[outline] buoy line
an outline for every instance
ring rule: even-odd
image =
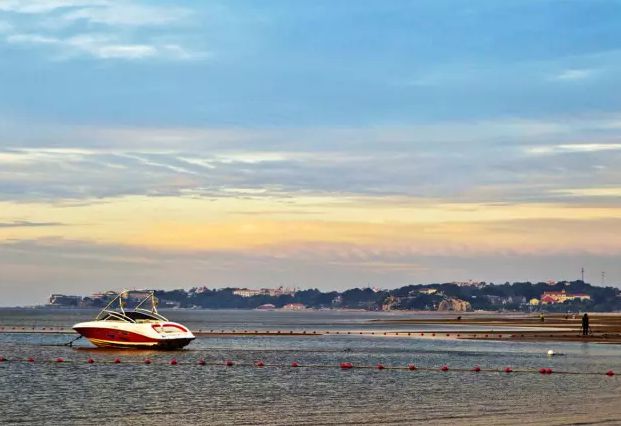
[[[525,374],[537,374],[548,375],[552,374],[569,375],[584,375],[599,376],[604,375],[611,377],[617,375],[612,369],[605,372],[553,370],[549,368],[529,369],[525,368],[515,369],[509,366],[502,368],[485,368],[475,365],[471,368],[453,368],[445,364],[438,367],[427,367],[410,364],[403,366],[390,366],[379,363],[375,365],[355,364],[351,362],[342,362],[338,364],[304,364],[294,361],[288,364],[267,363],[262,360],[257,360],[252,363],[241,363],[228,359],[218,362],[201,359],[194,361],[178,361],[175,357],[166,362],[155,362],[148,358],[141,360],[122,360],[118,357],[112,360],[96,360],[90,357],[85,360],[65,359],[61,357],[50,359],[36,359],[32,357],[22,358],[7,358],[0,356],[0,364],[6,363],[29,364],[67,364],[71,365],[86,364],[94,365],[98,364],[107,365],[113,364],[169,366],[210,366],[270,368],[300,368],[335,369],[348,370],[352,369],[369,370],[401,370],[435,372],[486,373]]]

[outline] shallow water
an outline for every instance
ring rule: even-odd
[[[621,372],[621,347],[574,343],[487,342],[363,336],[328,336],[212,337],[198,338],[185,350],[170,352],[100,350],[86,344],[74,349],[60,346],[72,337],[65,335],[22,334],[0,334],[0,355],[10,359],[36,358],[36,363],[0,362],[0,422],[10,424],[171,424],[371,424],[382,423],[409,424],[419,422],[438,424],[528,424],[621,423],[621,378],[603,375],[609,369]],[[365,323],[383,314],[332,312],[177,311],[167,313],[170,319],[185,323],[193,328],[298,328],[327,327],[361,329],[386,326]],[[0,310],[0,324],[14,324],[17,319],[37,324],[66,325],[92,316],[92,311],[55,311],[51,313]],[[601,373],[596,375],[544,375],[525,373],[458,372],[452,369],[469,368],[476,364],[488,368],[536,369],[547,366],[555,370]],[[425,371],[358,369],[343,371],[335,367],[344,360],[359,365],[405,366],[410,363],[435,370]],[[335,366],[328,368],[288,368],[292,360],[304,365]],[[279,367],[256,368],[252,365],[257,358]],[[59,356],[75,362],[58,364],[42,362]],[[544,354],[551,348],[565,355],[549,358]],[[201,358],[218,365],[197,366],[196,361]],[[123,359],[120,365],[101,363],[117,357]],[[224,367],[225,358],[235,360],[235,367]],[[440,373],[436,368],[447,363],[451,370]],[[154,361],[150,366],[140,363],[146,356]],[[173,356],[181,363],[176,366],[167,365]],[[97,363],[89,365],[84,360],[93,357]]]

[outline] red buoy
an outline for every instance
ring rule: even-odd
[[[345,369],[349,369],[353,368],[353,364],[350,362],[341,362],[340,364],[340,368]]]
[[[226,360],[225,363],[226,366],[233,366],[234,364],[235,363],[231,360]]]
[[[539,371],[540,374],[546,374],[546,369],[544,368],[540,368]]]
[[[472,371],[476,372],[480,372],[481,370],[480,366],[479,365],[475,365],[472,370]]]
[[[0,362],[2,362],[7,361],[5,360],[7,359],[2,356],[0,356]]]
[[[615,374],[612,370],[608,370],[606,373],[607,376],[611,377],[615,375]]]
[[[122,363],[121,362],[120,358],[115,358],[113,362],[116,364]]]
[[[511,373],[513,371],[511,367],[506,367],[504,370],[505,373]]]
[[[414,371],[412,370],[416,370],[417,369],[415,365],[416,364],[408,364],[408,369]]]
[[[144,360],[144,364],[148,364],[147,365],[151,364],[151,360],[147,358],[147,359]]]
[[[206,365],[206,361],[205,360],[201,358],[200,360],[199,358],[198,365],[204,366]]]
[[[420,333],[420,336],[424,336],[424,333]]]
[[[35,361],[33,357],[28,357],[27,360],[29,362],[33,362]]]
[[[176,359],[174,358],[170,361],[170,365],[177,365],[178,363]]]
[[[448,371],[449,369],[450,368],[446,365],[444,365],[441,367],[441,371]]]
[[[546,368],[546,374],[552,374],[553,370],[550,368]]]
[[[379,370],[383,370],[385,368],[383,364],[379,363],[378,363],[376,367]]]
[[[64,359],[60,357],[56,358],[55,362],[62,363],[60,362],[64,362]]]
[[[291,367],[295,368],[300,366],[299,365],[298,363],[294,361],[294,362],[291,363]]]
[[[259,360],[255,362],[255,366],[258,367],[264,367],[265,365],[263,361],[261,360]]]
[[[93,359],[89,357],[87,360],[87,363],[92,364],[95,362],[94,359]]]
[[[432,335],[434,338],[436,334],[434,333],[432,333]]]

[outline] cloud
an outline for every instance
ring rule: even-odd
[[[87,55],[99,59],[120,59],[139,60],[151,58],[158,58],[172,60],[192,60],[203,59],[209,56],[207,52],[184,46],[180,36],[176,36],[176,23],[181,23],[192,15],[191,11],[173,6],[155,6],[132,1],[71,1],[25,1],[0,3],[0,11],[11,12],[23,17],[0,27],[0,32],[5,34],[4,41],[9,44],[30,47],[48,48],[55,59],[68,59],[78,55]],[[156,37],[147,29],[154,26],[160,27],[165,31]]]
[[[42,222],[20,221],[16,221],[12,222],[0,222],[0,228],[30,228],[51,227],[66,226],[66,224],[58,222]]]
[[[571,198],[563,190],[584,187],[586,181],[591,188],[607,187],[621,180],[621,172],[616,165],[621,161],[621,144],[611,141],[617,133],[618,117],[613,116],[566,120],[504,120],[472,123],[452,122],[405,127],[252,129],[234,128],[127,128],[80,126],[27,127],[27,133],[18,125],[4,127],[11,144],[0,150],[0,195],[12,200],[87,200],[135,195],[240,198],[244,197],[285,198],[294,196],[389,197],[400,195],[422,199],[456,202],[525,203],[619,203],[613,197],[589,196],[588,191]],[[573,139],[592,140],[588,143],[575,143]],[[81,176],[80,185],[74,183],[75,176]]]
[[[569,82],[574,81],[584,80],[591,77],[595,74],[595,70],[591,69],[567,69],[554,76],[555,81],[556,80]]]

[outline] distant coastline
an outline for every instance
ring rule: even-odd
[[[321,291],[316,289],[300,290],[282,287],[255,289],[229,287],[214,289],[203,287],[195,287],[188,290],[154,290],[161,309],[223,309],[300,311],[309,309],[320,310],[372,311],[393,312],[521,312],[525,313],[542,312],[566,313],[571,312],[621,312],[621,294],[619,288],[595,286],[578,280],[576,281],[520,282],[499,284],[480,282],[458,282],[408,285],[396,289],[356,288],[343,291]],[[37,307],[76,309],[103,308],[116,292],[106,291],[87,296],[52,294],[47,305]],[[127,299],[129,305],[141,299],[148,290],[128,290]]]

